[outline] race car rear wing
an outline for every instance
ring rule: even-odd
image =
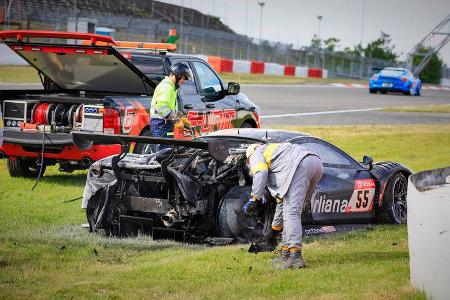
[[[160,144],[178,146],[207,150],[213,158],[219,161],[225,160],[229,154],[229,143],[224,139],[216,139],[207,141],[195,140],[185,140],[166,138],[161,138],[142,136],[119,135],[111,134],[105,134],[85,132],[78,132],[72,131],[72,140],[74,145],[83,150],[90,149],[95,144],[119,144],[125,146],[131,143],[154,144]]]

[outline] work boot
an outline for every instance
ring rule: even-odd
[[[306,265],[304,261],[300,250],[296,248],[291,248],[289,252],[289,256],[284,266],[284,269],[297,269],[306,267]]]
[[[272,262],[273,262],[273,266],[275,270],[279,270],[284,269],[284,267],[289,257],[289,249],[287,246],[283,246],[278,257],[274,258]]]

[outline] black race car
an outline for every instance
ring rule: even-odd
[[[87,216],[91,231],[103,231],[110,235],[128,236],[143,232],[152,235],[154,239],[169,239],[193,241],[209,241],[212,237],[230,241],[251,242],[260,240],[270,227],[276,203],[268,191],[265,196],[265,202],[255,217],[245,217],[241,211],[242,205],[249,197],[252,179],[245,161],[245,148],[252,143],[272,143],[287,142],[299,144],[312,150],[320,156],[324,165],[324,173],[311,199],[306,200],[302,215],[303,224],[355,224],[381,222],[400,224],[406,222],[407,205],[406,201],[407,178],[412,172],[399,163],[391,162],[373,163],[370,157],[365,156],[362,164],[335,146],[319,138],[298,132],[258,129],[226,129],[189,141],[119,135],[72,133],[75,145],[85,149],[97,144],[111,143],[123,145],[123,154],[97,161],[90,168],[83,201],[87,209]],[[173,146],[155,153],[140,155],[126,153],[130,142],[166,144]]]

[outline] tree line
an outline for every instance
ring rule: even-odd
[[[332,37],[322,40],[316,35],[312,38],[309,48],[313,50],[319,51],[323,50],[328,52],[343,53],[358,57],[373,58],[383,60],[390,65],[380,66],[376,67],[401,66],[407,66],[408,62],[400,60],[399,54],[395,53],[395,45],[392,44],[392,40],[389,34],[381,31],[380,36],[376,39],[370,42],[364,48],[361,43],[360,43],[352,47],[347,47],[342,51],[338,51],[340,39]],[[420,79],[424,82],[429,83],[439,84],[441,80],[444,68],[446,67],[443,61],[436,52],[432,57],[430,61],[419,75]],[[415,67],[420,63],[423,58],[432,48],[420,45],[407,59],[412,61],[412,66]]]

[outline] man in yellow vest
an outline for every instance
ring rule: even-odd
[[[306,266],[301,253],[302,245],[302,237],[301,214],[304,201],[306,197],[311,195],[323,172],[323,166],[319,157],[313,152],[299,145],[288,143],[271,143],[267,144],[251,144],[246,151],[246,155],[253,178],[251,197],[243,206],[244,215],[250,216],[254,214],[267,187],[273,197],[278,200],[272,226],[273,233],[282,232],[282,248],[279,257],[274,259],[274,269],[281,269],[302,268]]]
[[[171,66],[169,76],[167,76],[159,83],[154,92],[151,103],[150,116],[151,117],[150,126],[152,136],[157,137],[173,137],[174,125],[181,127],[185,125],[190,125],[187,119],[183,117],[182,113],[178,111],[177,92],[178,88],[187,80],[192,80],[193,78],[192,72],[187,64],[182,62],[177,62]],[[165,146],[160,145],[159,150]]]

